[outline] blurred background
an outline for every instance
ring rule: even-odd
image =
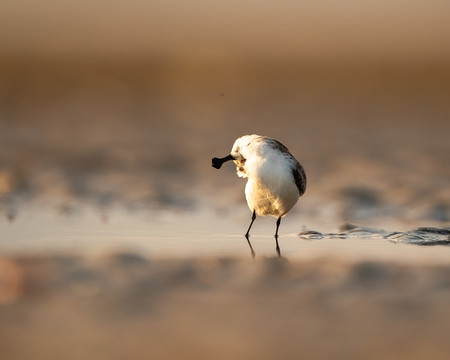
[[[449,256],[450,182],[450,1],[440,0],[317,0],[313,1],[101,0],[1,0],[0,5],[0,353],[4,359],[131,359],[136,358],[233,359],[449,359],[450,281]],[[258,219],[252,229],[252,240],[257,256],[253,263],[243,234],[251,218],[244,197],[245,181],[236,177],[234,167],[227,163],[219,172],[211,167],[211,157],[228,155],[236,137],[254,133],[279,139],[305,167],[308,177],[308,191],[281,224],[280,245],[284,258],[274,258],[274,219]],[[439,237],[439,245],[423,247],[392,243],[400,237],[382,238],[383,232],[358,230],[306,240],[297,237],[302,228],[334,233],[344,222],[401,232],[425,225],[439,228],[402,234],[417,242]]]
[[[236,137],[254,132],[281,140],[307,169],[309,188],[297,209],[300,226],[320,217],[335,223],[363,219],[370,223],[382,214],[409,223],[450,220],[449,162],[450,98],[450,7],[444,0],[345,1],[226,1],[103,1],[5,0],[0,6],[0,210],[2,218],[12,222],[29,203],[49,204],[51,209],[67,214],[87,208],[100,209],[103,215],[111,208],[192,211],[204,208],[225,213],[238,206],[245,208],[244,185],[228,168],[217,173],[210,165],[210,157],[227,155]]]

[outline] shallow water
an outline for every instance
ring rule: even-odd
[[[29,256],[0,258],[0,348],[8,359],[89,358],[108,359],[120,357],[133,358],[143,356],[159,359],[229,359],[236,355],[251,359],[274,359],[281,355],[285,359],[311,358],[320,359],[373,359],[388,358],[418,360],[428,356],[434,359],[447,359],[449,351],[448,332],[450,328],[448,304],[450,300],[449,265],[411,263],[403,264],[379,261],[342,261],[336,258],[307,261],[285,261],[273,257],[251,260],[223,258],[203,259],[156,259],[128,253],[94,258],[74,256]]]
[[[89,209],[73,215],[62,215],[41,207],[27,209],[14,222],[0,221],[0,253],[10,255],[39,254],[43,255],[62,254],[76,254],[91,255],[125,251],[152,257],[172,258],[213,257],[237,257],[250,259],[250,252],[243,234],[247,228],[250,214],[247,209],[240,207],[235,215],[220,215],[206,211],[181,212],[165,211],[160,212],[140,211],[131,212],[123,209],[110,210],[107,215]],[[429,263],[441,262],[446,263],[450,256],[450,247],[444,246],[420,247],[416,245],[396,243],[379,237],[355,236],[344,238],[326,237],[322,239],[307,239],[299,237],[298,233],[306,225],[300,221],[299,213],[294,212],[283,219],[279,239],[282,255],[290,259],[312,259],[324,257],[340,258],[353,261],[360,260],[369,260]],[[257,219],[252,230],[250,239],[258,257],[276,256],[273,234],[275,228],[275,219],[268,217]],[[390,232],[411,230],[411,225],[391,222],[385,219],[381,221],[390,227],[383,229]],[[332,232],[337,230],[338,224],[309,220],[307,225],[313,228],[327,229]]]

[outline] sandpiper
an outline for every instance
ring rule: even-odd
[[[212,158],[212,166],[219,170],[224,162],[231,160],[237,165],[237,176],[248,179],[245,189],[246,198],[249,208],[252,213],[251,222],[245,235],[254,259],[255,253],[249,239],[250,235],[250,230],[257,215],[262,216],[270,215],[277,218],[275,237],[277,255],[281,256],[278,240],[278,232],[281,220],[297,202],[300,196],[304,195],[306,188],[306,175],[302,166],[282,143],[277,140],[268,137],[256,135],[245,135],[236,140],[229,155],[224,158]]]

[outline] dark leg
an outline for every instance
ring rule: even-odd
[[[250,241],[249,236],[250,235],[249,233],[254,221],[255,221],[256,217],[256,213],[257,212],[253,211],[252,218],[251,217],[251,222],[247,231],[245,235],[245,237],[247,241],[251,251],[252,258],[254,259],[255,257],[255,253]]]
[[[276,250],[279,258],[280,256],[281,258],[280,246],[279,248],[278,237],[278,232],[281,221],[281,217],[279,217],[276,223],[276,231],[275,236],[276,246]]]
[[[256,217],[256,214],[255,209],[252,214],[251,222],[247,231],[245,235],[246,238],[249,238],[249,233],[254,221],[255,221]]]

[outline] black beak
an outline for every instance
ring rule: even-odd
[[[223,163],[232,160],[234,160],[234,158],[231,154],[223,158],[213,158],[212,161],[212,166],[217,169],[220,169]]]

